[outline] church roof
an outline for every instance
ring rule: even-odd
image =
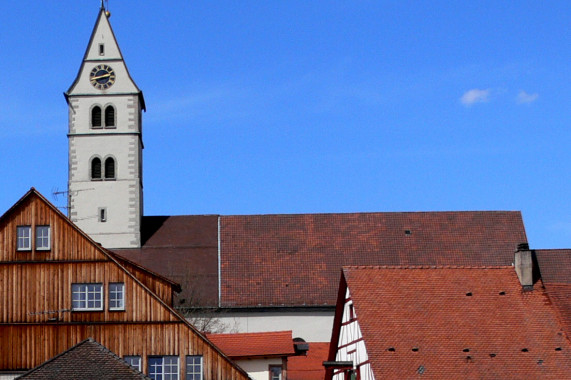
[[[269,215],[144,217],[143,222],[143,248],[134,250],[116,250],[114,251],[181,284],[183,289],[178,298],[187,304],[198,299],[201,306],[246,307],[317,306],[334,306],[340,267],[350,265],[511,265],[516,246],[527,241],[521,214],[515,211],[476,211],[472,212],[419,212]]]
[[[527,242],[520,212],[492,212],[416,212],[325,214],[233,216],[221,217],[221,305],[227,307],[287,306],[307,306],[334,305],[336,300],[339,271],[341,267],[351,265],[510,265],[513,260],[513,253],[518,243]]]
[[[169,278],[182,286],[182,291],[178,296],[178,306],[218,306],[218,216],[197,216],[159,216],[143,217],[141,241],[143,245],[141,249],[113,249],[115,253]]]
[[[540,271],[540,274],[546,290],[549,295],[550,299],[559,311],[563,324],[567,332],[571,334],[571,249],[547,249],[543,250],[534,250]]]
[[[571,368],[571,347],[567,336],[562,329],[557,315],[540,283],[536,284],[533,291],[523,291],[513,267],[456,267],[422,268],[400,267],[351,267],[342,270],[374,373],[377,378],[394,379],[423,377],[432,378],[500,378],[504,379],[543,378],[557,379],[568,378]],[[345,300],[343,280],[337,307],[343,308]],[[332,341],[329,360],[334,360],[336,341]],[[340,326],[337,314],[334,329],[334,340]]]

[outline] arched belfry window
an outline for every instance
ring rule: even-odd
[[[109,157],[105,159],[105,179],[115,179],[115,161],[113,158]]]
[[[111,105],[110,105],[105,108],[105,128],[114,128],[116,124],[115,121],[115,108]]]
[[[101,128],[102,126],[102,112],[101,107],[97,106],[94,106],[91,111],[91,127],[94,128]]]
[[[98,180],[102,179],[102,175],[101,168],[102,170],[101,163],[101,159],[97,157],[96,157],[92,159],[91,164],[91,179],[94,180]]]

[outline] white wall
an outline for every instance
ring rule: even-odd
[[[313,311],[307,312],[301,311],[291,312],[245,312],[225,313],[220,316],[220,320],[227,326],[227,332],[238,332],[243,333],[293,330],[293,337],[300,337],[309,342],[330,342],[334,316],[334,310],[329,311]]]
[[[337,351],[336,356],[337,361],[352,361],[355,369],[356,367],[360,373],[359,379],[366,380],[375,380],[369,360],[367,351],[358,320],[357,310],[351,311],[353,304],[350,294],[349,289],[347,289],[346,296],[341,324]],[[346,377],[341,373],[333,377],[334,380],[342,380]]]
[[[269,365],[282,365],[282,358],[272,358],[270,359],[262,359],[240,360],[234,360],[241,368],[247,372],[250,377],[254,380],[269,380]]]

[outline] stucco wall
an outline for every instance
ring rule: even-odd
[[[330,342],[334,316],[334,311],[288,312],[287,310],[283,312],[251,312],[225,313],[219,318],[227,327],[230,332],[242,332],[240,333],[253,332],[282,331],[289,330],[293,331],[293,337],[300,337],[309,342]]]

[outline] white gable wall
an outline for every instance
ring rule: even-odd
[[[375,380],[368,358],[365,342],[362,335],[356,312],[353,307],[353,302],[351,298],[349,289],[347,289],[339,338],[336,357],[336,361],[352,361],[354,366],[360,373],[359,379],[364,380]],[[344,375],[341,373],[333,377],[334,380],[344,380]]]

